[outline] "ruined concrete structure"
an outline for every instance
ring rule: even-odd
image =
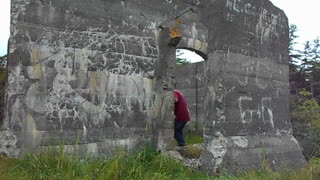
[[[51,146],[55,146],[63,142],[68,149],[84,153],[102,154],[109,153],[120,146],[132,151],[152,142],[160,151],[170,149],[173,131],[173,90],[176,84],[189,97],[193,97],[197,100],[189,99],[193,119],[197,119],[205,137],[204,149],[200,159],[203,168],[213,173],[222,166],[233,172],[243,169],[261,167],[263,159],[268,159],[273,169],[284,165],[293,168],[302,166],[305,162],[298,143],[292,135],[288,104],[288,22],[284,13],[267,0],[63,0],[12,0],[11,32],[8,67],[7,106],[7,115],[0,136],[1,145],[0,151],[13,156]],[[205,62],[185,66],[175,67],[175,48],[185,48],[194,50],[205,58]],[[182,38],[177,47],[169,45],[174,33]]]

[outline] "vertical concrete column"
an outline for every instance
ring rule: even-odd
[[[173,137],[174,107],[174,98],[173,94],[174,86],[174,71],[176,59],[176,47],[171,44],[173,39],[170,33],[170,28],[164,28],[160,31],[158,39],[159,47],[159,58],[155,65],[155,97],[154,108],[156,111],[153,118],[154,120],[154,134],[155,142],[157,149],[163,151],[170,148],[170,144],[172,144]]]
[[[226,112],[226,106],[225,102],[227,91],[225,87],[225,78],[227,75],[224,70],[225,68],[225,64],[223,60],[225,53],[221,52],[218,52],[214,54],[210,53],[208,59],[205,65],[205,84],[206,90],[205,107],[205,117],[203,133],[204,133],[204,147],[203,152],[201,158],[201,162],[204,168],[204,169],[208,170],[211,175],[218,172],[221,165],[222,165],[224,156],[226,155],[227,149],[227,139],[225,136],[224,128],[226,125],[225,121],[226,117],[225,110]]]

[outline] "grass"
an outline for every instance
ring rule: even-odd
[[[110,179],[114,180],[131,179],[177,179],[195,179],[199,178],[206,179],[206,175],[186,168],[180,163],[173,160],[166,156],[161,155],[152,148],[147,147],[138,152],[130,155],[122,151],[116,154],[112,159],[87,157],[81,159],[74,154],[69,154],[62,150],[55,152],[50,152],[30,154],[25,155],[22,159],[14,159],[2,157],[0,161],[0,179],[14,179],[18,178],[23,179]]]
[[[190,133],[189,133],[185,135],[185,137],[187,144],[199,144],[204,142],[204,140],[203,136],[198,135]]]
[[[213,180],[301,180],[313,180],[320,179],[320,159],[312,159],[305,168],[296,171],[282,170],[274,172],[266,165],[261,171],[248,171],[236,176],[226,174],[218,176],[209,176],[204,172],[199,172],[186,168],[180,163],[166,156],[160,154],[150,147],[145,147],[140,151],[133,154],[129,154],[123,151],[119,151],[113,158],[101,158],[87,157],[80,159],[77,155],[66,153],[63,148],[55,152],[49,150],[43,153],[27,154],[21,159],[8,158],[0,156],[0,179],[58,179],[85,179],[127,180],[175,180],[202,180],[206,179]]]

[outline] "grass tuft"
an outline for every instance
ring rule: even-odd
[[[111,159],[99,157],[94,157],[88,156],[81,159],[75,154],[68,153],[62,148],[56,151],[51,151],[50,149],[43,153],[26,154],[23,158],[17,159],[0,156],[0,179],[44,179],[48,180],[53,179],[81,179],[126,180],[184,180],[192,179],[201,180],[203,179],[222,180],[307,180],[320,179],[320,159],[312,159],[305,168],[295,171],[291,171],[283,169],[275,172],[270,169],[267,162],[263,165],[263,169],[258,171],[251,170],[235,176],[224,173],[220,176],[208,176],[206,173],[194,171],[184,167],[181,163],[159,153],[151,147],[144,147],[141,151],[131,154],[119,150],[117,154]]]

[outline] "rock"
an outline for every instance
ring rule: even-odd
[[[201,166],[201,162],[199,158],[201,154],[202,150],[202,144],[192,144],[194,145],[189,145],[182,147],[178,147],[180,146],[175,147],[175,150],[165,152],[164,155],[167,155],[172,158],[178,161],[183,163],[184,166],[195,170],[199,170]]]
[[[202,144],[194,144],[192,145],[188,145],[184,147],[177,147],[176,150],[177,151],[185,158],[194,159],[198,159],[200,156],[202,152]]]
[[[182,157],[180,153],[178,151],[172,150],[174,151],[169,151],[162,153],[165,155],[167,155],[173,159],[175,159],[175,160],[183,162],[184,161],[184,157]]]

